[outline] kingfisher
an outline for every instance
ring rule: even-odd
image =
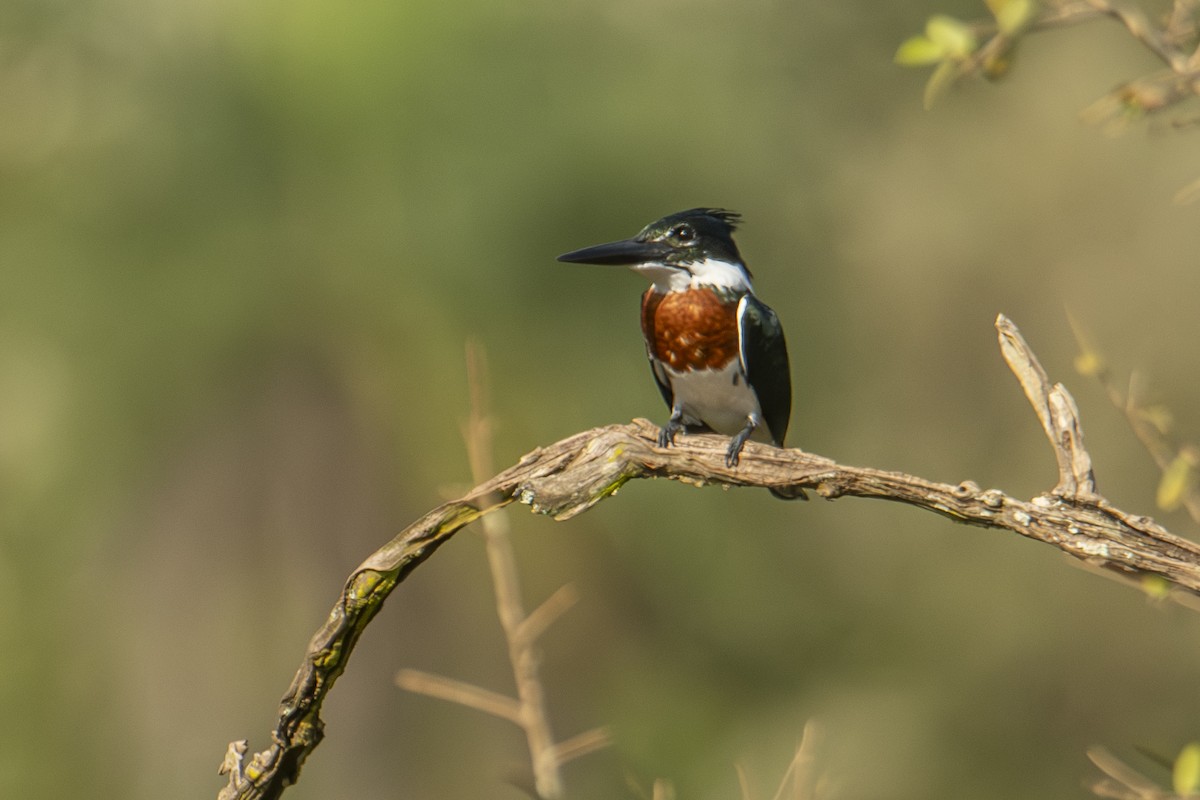
[[[658,436],[659,447],[670,447],[678,433],[708,431],[733,437],[724,456],[727,466],[735,468],[746,441],[752,439],[782,447],[790,419],[791,393],[789,360],[783,329],[774,311],[754,295],[751,275],[732,237],[742,218],[737,212],[719,208],[695,208],[666,216],[646,226],[634,238],[582,248],[557,257],[560,262],[626,266],[652,281],[641,300],[641,325],[652,373],[671,414]],[[782,489],[773,493],[789,497],[796,496]]]

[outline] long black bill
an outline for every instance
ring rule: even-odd
[[[644,242],[633,239],[629,239],[583,248],[558,256],[557,260],[561,262],[607,265],[629,265],[656,261],[661,259],[671,251],[670,247],[664,243],[648,241]]]

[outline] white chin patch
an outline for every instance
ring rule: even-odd
[[[658,291],[663,293],[688,289],[693,278],[688,271],[680,267],[672,267],[654,263],[645,263],[631,266],[632,270],[647,277],[654,284]]]
[[[727,288],[736,291],[751,291],[751,285],[743,269],[738,265],[715,259],[705,259],[701,261],[690,263],[684,267],[669,266],[659,263],[648,263],[633,265],[632,269],[650,279],[660,292],[679,291],[702,286]]]
[[[706,259],[688,266],[692,276],[692,285],[718,286],[740,291],[750,290],[750,283],[743,268],[739,265],[716,259]]]

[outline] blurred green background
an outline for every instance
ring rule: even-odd
[[[1189,431],[1200,431],[1198,207],[1171,205],[1171,194],[1200,174],[1194,134],[1145,125],[1118,139],[1080,124],[1077,112],[1114,85],[1158,66],[1120,27],[1104,22],[1030,38],[1007,82],[960,87],[930,113],[920,110],[924,73],[892,66],[894,48],[936,11],[982,17],[979,2],[566,2],[7,0],[0,17],[0,797],[215,797],[225,744],[239,737],[265,747],[279,698],[350,569],[396,531],[471,480],[459,429],[468,409],[463,343],[474,337],[489,353],[498,466],[581,429],[665,412],[645,364],[636,316],[642,281],[628,272],[556,264],[558,252],[631,234],[653,218],[694,205],[722,205],[746,214],[740,245],[790,336],[796,399],[789,443],[841,460],[1034,495],[1054,484],[1054,461],[1033,415],[998,355],[992,321],[1003,310],[1079,400],[1102,491],[1127,509],[1153,514],[1155,468],[1096,386],[1073,373],[1068,306],[1120,372],[1139,368]],[[568,524],[512,513],[529,605],[571,582],[582,600],[543,640],[545,684],[559,736],[609,724],[616,746],[566,767],[572,798],[635,798],[661,776],[684,798],[738,798],[737,762],[768,799],[810,718],[825,726],[820,762],[840,797],[1085,797],[1086,747],[1102,742],[1124,756],[1139,744],[1169,755],[1197,736],[1198,617],[1072,567],[1050,548],[899,507],[851,500],[784,505],[761,493],[643,482]],[[327,734],[289,798],[520,798],[524,740],[504,722],[394,688],[394,671],[409,666],[511,690],[480,538],[464,532],[411,577],[372,625],[326,708]],[[1181,514],[1157,515],[1180,534],[1195,529]]]

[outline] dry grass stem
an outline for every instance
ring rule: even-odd
[[[774,800],[817,800],[820,778],[816,768],[816,750],[819,746],[822,732],[820,727],[815,721],[811,720],[806,723],[801,740],[773,799]]]
[[[561,765],[610,746],[611,742],[611,736],[606,728],[601,727],[582,732],[563,741],[556,745],[554,749],[556,760]]]
[[[1076,319],[1068,313],[1068,317],[1080,354],[1077,360],[1083,374],[1094,377],[1111,403],[1125,418],[1131,430],[1155,463],[1160,473],[1165,473],[1180,456],[1196,446],[1175,440],[1171,435],[1172,426],[1170,416],[1164,409],[1149,406],[1145,400],[1147,392],[1143,376],[1136,372],[1131,373],[1127,387],[1123,390],[1119,387],[1104,359],[1093,346]],[[1194,482],[1186,487],[1180,496],[1180,503],[1194,521],[1200,522],[1200,494]]]
[[[1094,783],[1090,788],[1096,795],[1117,800],[1170,800],[1174,795],[1116,757],[1105,748],[1097,746],[1088,749],[1087,756],[1108,778]]]
[[[395,675],[395,683],[402,689],[466,706],[521,725],[521,709],[519,703],[510,697],[488,690],[478,686],[443,676],[412,669],[402,669]]]

